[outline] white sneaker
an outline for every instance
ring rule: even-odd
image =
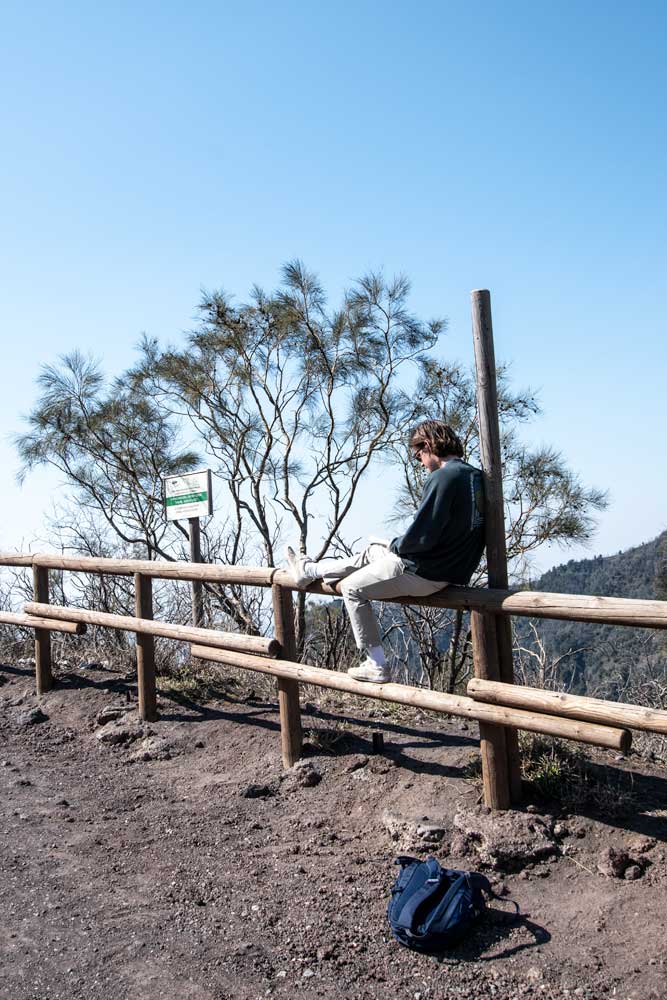
[[[390,669],[386,666],[381,666],[369,657],[366,657],[359,666],[350,668],[347,672],[348,676],[360,681],[379,683],[386,683],[390,681]]]
[[[305,587],[319,578],[315,568],[315,563],[306,555],[298,555],[292,547],[288,545],[286,548],[286,558],[289,566],[289,570],[297,587]]]

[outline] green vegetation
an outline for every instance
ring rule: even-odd
[[[608,816],[619,817],[631,814],[636,804],[636,798],[632,788],[632,776],[616,771],[609,773],[605,767],[595,763],[580,745],[530,733],[520,733],[520,746],[522,761],[522,776],[529,790],[538,801],[545,803],[557,802],[567,812],[580,812],[587,807]]]
[[[654,700],[640,698],[638,703],[664,708],[667,703],[661,703],[659,677],[665,678],[667,667],[667,644],[664,634],[651,630],[607,626],[602,624],[559,621],[533,620],[533,624],[543,644],[547,660],[551,662],[563,657],[558,672],[558,681],[573,692],[629,701],[638,699],[636,688],[641,678],[654,684]],[[667,578],[667,531],[654,540],[609,557],[598,556],[588,559],[568,562],[549,571],[531,585],[532,589],[549,592],[583,594],[644,599],[665,599]],[[534,636],[530,636],[530,623],[516,620],[515,626],[520,642],[535,648]]]

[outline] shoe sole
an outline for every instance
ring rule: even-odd
[[[370,683],[384,684],[390,682],[390,678],[386,677],[377,678],[377,677],[362,676],[356,675],[348,671],[348,676],[355,680],[363,682]]]

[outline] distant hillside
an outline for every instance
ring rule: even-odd
[[[562,656],[570,650],[580,650],[563,661],[563,674],[572,680],[574,690],[582,693],[598,691],[601,683],[607,686],[609,695],[614,696],[631,666],[649,653],[661,659],[666,656],[664,633],[657,634],[649,630],[570,622],[534,620],[550,657]],[[667,531],[652,541],[612,556],[570,561],[547,572],[538,581],[531,584],[532,589],[550,592],[649,599],[667,599]]]

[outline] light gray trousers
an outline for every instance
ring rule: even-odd
[[[342,559],[327,558],[316,562],[318,576],[330,584],[342,579],[341,590],[357,647],[361,649],[382,645],[378,624],[370,602],[374,600],[402,597],[426,597],[447,586],[446,582],[432,581],[407,571],[401,558],[390,552],[387,546],[379,543],[371,543],[361,553]]]

